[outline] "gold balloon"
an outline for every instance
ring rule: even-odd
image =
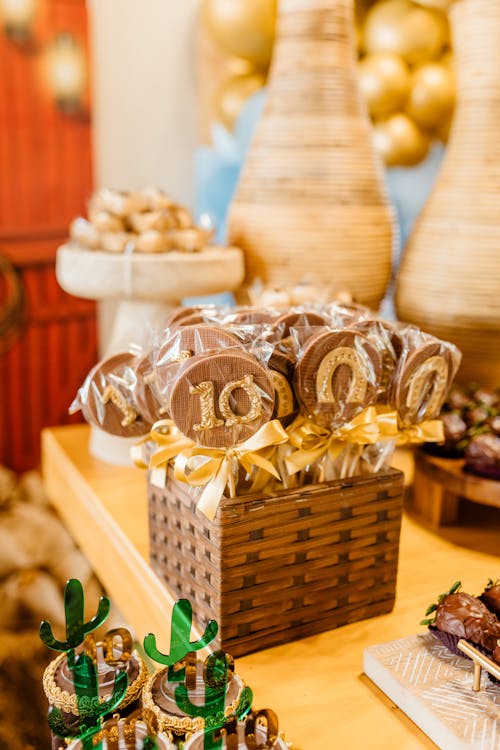
[[[366,103],[370,114],[373,119],[380,119],[385,118],[390,114],[404,108],[410,88],[411,75],[406,63],[398,55],[380,53],[366,56],[359,64],[359,83],[361,92]]]
[[[407,112],[421,128],[437,128],[441,123],[449,118],[455,103],[455,83],[453,71],[447,66],[436,63],[428,63],[416,69],[412,78],[412,85],[407,106]]]
[[[259,73],[253,73],[249,74],[235,76],[228,79],[223,83],[217,94],[216,101],[216,109],[219,120],[230,130],[232,129],[236,120],[249,97],[264,86],[265,82],[265,76]]]
[[[387,52],[402,56],[406,62],[412,65],[419,64],[439,57],[449,38],[449,30],[447,18],[444,14],[433,9],[419,6],[407,0],[383,0],[372,7],[367,15],[364,30],[364,48],[367,53]]]
[[[429,144],[429,137],[420,131],[414,122],[405,113],[396,113],[386,120],[375,123],[373,138],[375,148],[388,166],[412,166],[420,162],[428,152]]]
[[[202,9],[202,20],[214,38],[227,53],[246,59],[261,67],[266,67],[270,62],[274,40],[277,0],[203,0]]]

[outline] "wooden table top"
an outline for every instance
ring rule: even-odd
[[[414,750],[436,746],[362,674],[363,648],[420,632],[419,623],[428,604],[457,579],[462,580],[465,591],[478,592],[489,577],[500,577],[500,510],[467,503],[460,525],[434,532],[405,515],[403,519],[396,604],[393,613],[346,626],[323,634],[240,658],[236,669],[253,689],[255,707],[272,708],[278,715],[281,728],[296,750]],[[149,631],[155,632],[162,647],[167,648],[169,614],[173,600],[147,563],[148,547],[146,484],[145,474],[140,469],[115,467],[93,458],[87,450],[89,431],[86,425],[47,429],[43,435],[43,470],[48,494],[115,603],[141,639]]]

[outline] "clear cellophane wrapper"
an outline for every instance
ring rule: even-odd
[[[382,320],[367,308],[348,301],[290,307],[228,307],[203,306],[177,309],[169,315],[164,330],[148,351],[126,353],[97,364],[80,390],[72,408],[81,408],[87,420],[112,433],[142,437],[144,465],[167,455],[162,474],[154,464],[155,476],[166,476],[166,464],[174,466],[177,477],[190,483],[194,494],[202,494],[206,477],[218,462],[230,467],[225,490],[229,494],[266,493],[383,470],[389,465],[396,444],[419,442],[419,433],[432,428],[439,438],[435,423],[461,358],[457,348],[413,327]],[[109,384],[119,392],[120,399],[103,397]],[[183,457],[171,456],[171,447],[180,446]]]

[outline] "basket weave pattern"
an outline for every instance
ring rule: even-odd
[[[219,645],[237,656],[391,611],[394,603],[404,478],[400,472],[391,470],[382,474],[358,477],[292,490],[283,490],[270,497],[245,496],[233,499],[223,498],[215,521],[211,522],[196,510],[196,502],[184,485],[169,476],[165,490],[149,485],[150,553],[152,566],[174,594],[191,599],[199,627],[205,627],[208,618],[219,621]]]
[[[464,354],[458,376],[462,382],[472,381],[496,387],[500,381],[500,267],[498,251],[500,243],[500,157],[498,145],[498,120],[500,113],[500,3],[496,0],[456,0],[450,7],[457,86],[457,106],[450,138],[443,164],[430,197],[417,222],[404,256],[398,280],[396,303],[399,319],[411,321],[442,339],[453,341]]]
[[[389,279],[393,236],[393,217],[384,186],[381,168],[374,153],[369,122],[357,85],[354,0],[280,0],[278,7],[278,26],[264,114],[258,124],[229,215],[229,240],[244,250],[248,283],[258,277],[270,285],[293,285],[311,271],[349,289],[358,301],[377,307],[384,294]]]

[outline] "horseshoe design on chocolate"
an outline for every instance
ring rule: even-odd
[[[351,369],[352,375],[348,392],[345,399],[346,403],[351,403],[362,402],[366,395],[368,380],[366,374],[366,367],[363,366],[356,352],[353,348],[345,347],[339,347],[326,355],[321,362],[318,371],[316,379],[316,387],[318,403],[334,403],[336,400],[332,386],[332,379],[335,372],[340,365],[346,365]]]
[[[408,389],[406,397],[406,406],[408,407],[407,418],[412,421],[424,418],[428,415],[435,415],[440,409],[446,395],[449,373],[448,363],[441,355],[431,357],[418,367],[408,381]]]
[[[308,340],[295,367],[294,381],[296,394],[304,412],[320,424],[330,427],[334,427],[351,419],[364,408],[369,405],[375,403],[382,373],[382,356],[366,336],[352,329],[318,332]]]
[[[276,408],[276,418],[280,419],[287,417],[294,412],[294,401],[292,389],[286,377],[275,370],[271,370],[270,375],[275,392],[277,405]]]

